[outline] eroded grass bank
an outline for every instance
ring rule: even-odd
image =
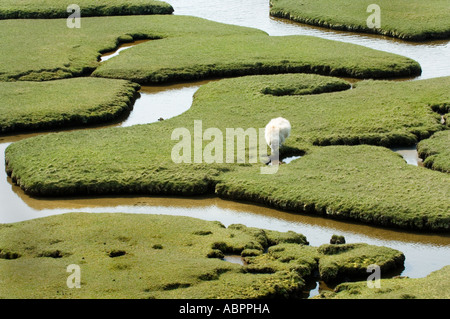
[[[418,144],[418,150],[420,157],[424,159],[424,165],[429,168],[445,172],[450,173],[450,130],[446,130],[435,134],[429,139],[422,141]]]

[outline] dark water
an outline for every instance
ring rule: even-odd
[[[251,204],[228,201],[213,197],[199,198],[120,197],[106,198],[51,198],[41,199],[28,197],[21,189],[11,183],[5,172],[0,170],[0,223],[11,223],[51,215],[82,211],[95,213],[110,212],[180,215],[204,219],[221,221],[225,226],[236,223],[240,223],[249,226],[282,231],[292,230],[305,235],[312,246],[317,246],[328,242],[333,234],[344,235],[347,242],[360,242],[391,247],[404,252],[406,259],[403,275],[416,278],[426,276],[432,271],[437,270],[450,263],[450,236],[435,234],[419,234],[331,220],[318,217],[288,213]],[[422,79],[450,75],[450,52],[449,41],[433,41],[419,44],[415,44],[383,37],[342,32],[307,26],[269,17],[268,0],[230,0],[225,2],[213,0],[167,0],[174,6],[176,14],[200,16],[215,21],[259,28],[272,35],[281,35],[302,34],[358,44],[372,48],[400,54],[413,58],[420,63],[423,69]],[[128,118],[113,126],[126,126],[154,122],[181,114],[191,106],[193,93],[208,80],[195,83],[142,87],[141,94]],[[37,134],[0,137],[0,161],[4,161],[4,150],[11,143]],[[414,148],[393,149],[403,156],[408,163],[420,166],[421,162]],[[238,258],[229,257],[229,262],[239,262]],[[312,296],[318,292],[318,286],[311,292]],[[288,163],[296,158],[291,158],[284,161]],[[125,49],[130,47],[134,44],[126,44]],[[116,55],[112,54],[108,58],[112,58]]]

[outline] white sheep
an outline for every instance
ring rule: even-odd
[[[287,138],[290,136],[291,127],[290,123],[287,119],[280,117],[272,119],[266,126],[265,129],[265,138],[268,145],[271,149],[272,156],[276,156],[278,160],[278,153],[279,149]]]

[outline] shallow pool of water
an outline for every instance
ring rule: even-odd
[[[406,147],[400,147],[392,148],[393,151],[401,155],[405,160],[408,164],[416,166],[424,167],[423,162],[423,161],[418,155],[417,147],[415,144],[414,146]]]
[[[102,55],[99,60],[101,62],[107,61],[108,60],[114,57],[119,55],[121,52],[134,46],[148,41],[150,40],[136,40],[136,41],[125,43],[120,44],[120,45],[117,49],[110,52],[107,52]]]
[[[136,101],[133,107],[133,110],[125,121],[121,122],[119,126],[129,126],[137,124],[141,124],[152,123],[157,121],[166,120],[183,113],[191,107],[194,94],[200,86],[211,81],[210,80],[209,80],[181,84],[172,84],[164,86],[142,86],[140,90],[140,96]]]

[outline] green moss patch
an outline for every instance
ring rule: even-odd
[[[450,299],[450,280],[450,266],[446,266],[441,269],[433,272],[424,278],[409,278],[401,277],[390,279],[381,279],[379,288],[375,287],[369,288],[366,281],[362,282],[348,283],[344,283],[337,286],[334,292],[324,292],[314,298],[345,299]]]
[[[424,159],[424,165],[429,168],[440,171],[450,173],[450,129],[445,131],[437,132],[431,138],[421,141],[418,145],[418,152],[420,157]]]
[[[124,115],[131,110],[139,88],[139,85],[127,81],[90,78],[75,78],[55,81],[39,82],[0,82],[0,98],[2,102],[0,106],[0,132],[5,133],[17,131],[47,129],[68,126],[83,125],[110,121]]]
[[[267,73],[305,72],[368,78],[411,76],[421,74],[421,69],[418,63],[408,58],[351,44],[305,36],[270,37],[266,33],[256,29],[223,24],[193,17],[168,15],[149,15],[145,16],[84,17],[82,28],[67,28],[66,19],[20,19],[0,21],[0,36],[4,44],[0,57],[0,81],[23,80],[51,80],[90,74],[100,66],[94,74],[100,77],[122,78],[142,83],[158,83],[170,81],[181,81],[222,76],[234,76]],[[151,39],[155,40],[142,43],[101,64],[98,60],[100,54],[112,50],[122,42],[130,42],[137,39]]]
[[[80,8],[81,17],[100,16],[125,15],[165,14],[169,14],[173,13],[173,9],[171,5],[162,1],[146,0],[98,0],[94,1],[84,0],[77,0],[76,3]],[[67,8],[71,3],[60,0],[23,0],[19,1],[9,0],[3,0],[0,4],[0,19],[18,19],[67,18],[71,14]]]
[[[419,41],[433,39],[450,38],[450,14],[448,8],[448,2],[444,0],[434,0],[425,2],[418,0],[403,0],[393,1],[381,0],[376,2],[380,9],[380,26],[373,27],[367,25],[367,20],[373,12],[373,8],[367,12],[369,6],[375,2],[368,0],[341,0],[337,1],[329,0],[322,1],[306,0],[299,1],[295,0],[270,0],[271,8],[270,12],[272,16],[284,18],[303,23],[340,30],[373,33],[394,37],[406,40]]]
[[[333,281],[337,278],[363,278],[367,277],[367,270],[370,265],[377,265],[383,274],[392,270],[400,269],[403,265],[405,257],[402,253],[393,249],[388,249],[385,247],[375,247],[364,244],[344,244],[336,245],[324,244],[318,248],[318,252],[326,256],[319,259],[319,269],[320,277],[326,281]]]
[[[5,251],[18,251],[19,257],[11,259],[0,258],[0,280],[4,283],[0,288],[0,297],[5,298],[225,298],[240,298],[297,297],[301,295],[307,277],[317,270],[319,260],[328,257],[320,253],[317,248],[307,246],[303,235],[292,232],[285,233],[246,227],[242,225],[230,225],[227,229],[219,223],[179,216],[108,213],[95,214],[71,213],[5,225],[0,228],[0,239]],[[223,253],[229,249],[241,254],[248,247],[263,250],[259,256],[245,257],[250,263],[244,266],[224,261],[218,256],[208,256],[213,247]],[[389,248],[366,245],[362,259],[383,254],[387,261],[391,259],[392,252]],[[79,265],[81,288],[68,288],[67,283],[71,272],[66,270],[69,265]],[[208,236],[198,236],[196,232],[209,232]],[[153,249],[154,244],[163,245],[164,249]]]

